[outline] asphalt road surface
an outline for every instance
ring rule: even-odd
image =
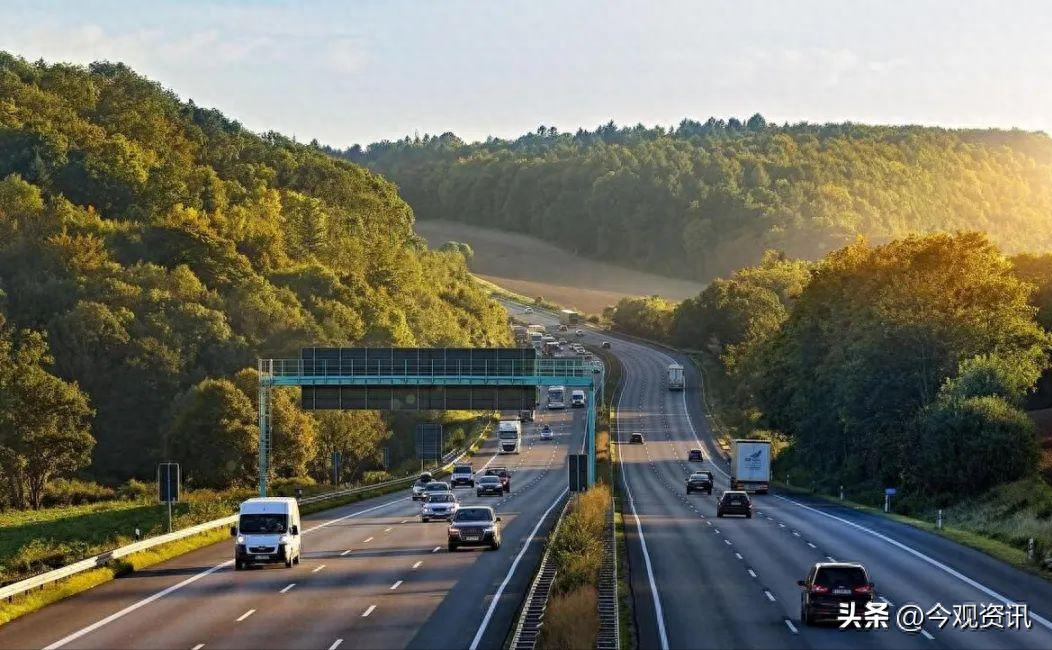
[[[617,410],[617,436],[627,443],[630,432],[644,432],[646,445],[619,445],[629,499],[625,514],[634,601],[641,648],[1052,648],[1052,585],[1042,579],[936,535],[821,500],[780,493],[754,496],[754,518],[715,517],[716,496],[729,487],[727,464],[714,441],[701,404],[699,378],[690,361],[671,351],[584,328],[583,342],[595,344],[608,339],[625,370]],[[800,589],[796,584],[815,562],[830,560],[863,562],[874,579],[879,597],[889,604],[889,629],[840,630],[835,626],[806,627],[799,621]],[[954,628],[954,605],[1027,603],[1032,628],[1019,630]],[[900,607],[915,605],[927,612],[940,603],[951,614],[943,626],[929,619],[917,632],[900,632],[894,620]],[[691,471],[710,469],[716,477],[715,495],[685,494],[684,480]],[[686,367],[687,390],[670,393],[666,388],[667,367],[674,359]],[[553,324],[550,316],[509,306],[512,313],[523,320]],[[691,448],[703,448],[704,463],[686,462]]]
[[[505,465],[513,470],[511,492],[503,497],[476,497],[473,489],[457,488],[462,505],[491,504],[502,518],[503,544],[499,550],[465,549],[450,554],[446,547],[446,525],[442,522],[420,523],[420,503],[409,500],[408,490],[305,517],[304,561],[289,570],[278,564],[235,573],[232,564],[232,542],[216,544],[89,590],[0,628],[0,648],[281,648],[500,648],[516,614],[542,550],[542,541],[557,514],[567,488],[566,453],[579,451],[583,442],[584,417],[583,410],[538,411],[538,422],[524,425],[524,449],[520,455],[496,455],[496,437],[491,435],[473,461],[475,468]],[[556,433],[554,441],[540,441],[538,427],[549,422]]]

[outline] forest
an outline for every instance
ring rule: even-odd
[[[150,479],[159,460],[181,461],[188,486],[221,488],[248,482],[256,467],[255,361],[260,357],[291,357],[307,345],[500,345],[509,342],[504,312],[470,280],[462,251],[430,251],[412,231],[413,213],[392,184],[358,164],[340,160],[276,133],[254,134],[219,112],[194,105],[119,63],[99,62],[86,67],[32,62],[0,52],[0,506],[41,506],[50,482],[74,476],[112,484],[131,478]],[[326,477],[328,454],[342,448],[349,473],[377,468],[380,446],[398,423],[371,412],[303,414],[293,391],[278,395],[274,412],[276,477]]]
[[[737,433],[774,439],[785,447],[779,460],[783,471],[795,471],[829,491],[839,485],[879,495],[885,486],[896,486],[917,505],[949,505],[999,485],[1037,476],[1042,468],[1052,483],[1052,466],[1041,462],[1035,426],[1023,409],[1034,406],[1036,386],[1047,381],[1052,333],[1052,255],[1007,257],[982,233],[914,235],[876,246],[860,239],[812,263],[769,250],[760,263],[714,281],[699,295],[675,305],[656,298],[624,299],[607,314],[616,328],[715,356],[725,399],[734,407]]]
[[[770,124],[758,113],[747,120],[710,118],[705,123],[686,119],[674,127],[619,127],[611,122],[592,131],[563,132],[544,126],[513,140],[494,139],[468,144],[451,133],[387,141],[328,152],[371,167],[393,181],[419,218],[456,220],[543,237],[582,255],[662,274],[703,281],[758,263],[766,249],[779,249],[796,258],[815,259],[862,236],[879,243],[917,232],[972,230],[987,232],[997,245],[1010,252],[1052,250],[1052,140],[1043,133],[991,130],[954,130],[915,126],[870,126],[858,124]]]

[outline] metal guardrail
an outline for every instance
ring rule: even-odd
[[[9,600],[33,590],[92,569],[103,567],[114,560],[165,544],[236,523],[238,515],[231,515],[119,547],[60,568],[36,575],[0,588],[0,600]],[[412,475],[403,478],[316,495],[299,499],[300,504],[316,503],[359,493],[412,482],[417,477]],[[466,449],[453,451],[443,456],[437,468],[443,469],[457,462],[470,452],[470,445]],[[485,430],[472,444],[486,437]]]
[[[597,650],[620,650],[620,634],[619,603],[617,591],[617,565],[616,542],[614,526],[614,510],[612,503],[608,513],[604,536],[604,553],[603,562],[600,568],[599,581],[597,592],[599,616],[599,630],[596,644]]]

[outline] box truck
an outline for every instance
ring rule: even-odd
[[[745,439],[734,439],[731,444],[731,489],[753,491],[760,494],[767,494],[769,487],[771,472],[771,443],[765,440]]]
[[[674,363],[668,366],[668,389],[672,391],[684,390],[684,371],[683,366]]]

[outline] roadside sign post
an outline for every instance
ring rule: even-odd
[[[942,529],[943,525],[943,510],[940,508],[937,513],[937,529]]]
[[[423,472],[426,461],[440,461],[442,457],[443,441],[443,428],[441,424],[435,423],[422,423],[417,425],[416,430],[416,451],[421,463],[421,472]]]
[[[342,454],[339,450],[332,453],[332,460],[333,482],[334,487],[338,487],[340,482],[340,478],[342,466]]]
[[[167,529],[170,534],[172,531],[172,503],[179,500],[180,492],[180,467],[178,463],[168,462],[158,464],[157,477],[159,502],[167,504]]]
[[[840,485],[839,490],[839,498],[842,502],[844,499],[844,489],[843,485]]]
[[[1027,551],[1027,555],[1028,561],[1034,562],[1035,558],[1035,541],[1032,537],[1028,539]]]
[[[886,488],[885,492],[884,513],[890,513],[890,507],[891,497],[897,493],[896,488]]]

